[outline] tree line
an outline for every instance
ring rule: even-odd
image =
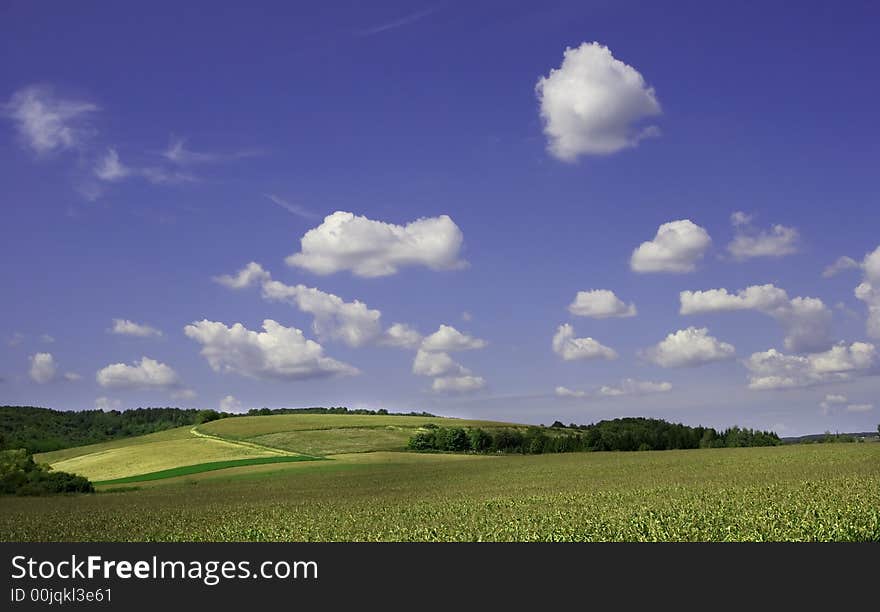
[[[83,411],[60,411],[36,407],[12,406],[0,406],[0,450],[11,449],[25,449],[32,454],[151,433],[177,427],[196,424],[231,415],[211,410],[169,408],[140,408],[122,411],[87,410]]]
[[[549,427],[507,428],[488,428],[440,427],[430,424],[410,438],[407,448],[418,451],[434,451],[535,454],[569,452],[662,450],[731,447],[768,446],[781,444],[781,440],[775,432],[748,429],[735,426],[719,432],[713,428],[695,427],[671,423],[659,419],[637,418],[621,418],[588,425],[564,425],[558,422]]]

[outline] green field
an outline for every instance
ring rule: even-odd
[[[284,415],[220,420],[198,427],[201,435],[217,436],[231,445],[276,443],[285,452],[325,455],[327,459],[230,467],[188,474],[178,472],[114,491],[114,485],[99,486],[99,494],[38,498],[4,498],[0,504],[0,540],[244,541],[499,540],[533,541],[666,540],[880,540],[880,444],[824,444],[753,448],[499,456],[398,452],[410,434],[427,423],[446,424],[442,418],[339,415]],[[158,434],[43,455],[61,465],[79,458],[97,471],[111,471],[98,461],[124,449],[129,457],[142,452],[147,462],[154,444],[223,440],[196,437],[191,431],[172,430]],[[199,457],[179,458],[179,467],[205,464],[199,446]]]

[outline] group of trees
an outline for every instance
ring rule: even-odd
[[[24,496],[43,495],[63,493],[90,493],[95,491],[91,482],[83,477],[59,471],[53,471],[48,466],[36,463],[31,455],[24,449],[0,451],[0,495],[19,495]]]
[[[630,451],[779,445],[781,441],[775,433],[735,427],[720,432],[712,428],[692,427],[656,419],[638,418],[623,418],[603,421],[590,425],[564,425],[556,421],[551,427],[503,428],[485,430],[480,428],[445,428],[426,425],[426,431],[416,433],[410,440],[408,446],[411,450],[424,451],[436,450],[462,452],[535,454],[586,451]]]
[[[0,406],[0,450],[25,448],[30,454],[101,442],[118,438],[141,435],[181,426],[192,425],[230,415],[212,410],[204,410],[169,408],[140,408],[122,411],[87,410],[83,411],[59,411],[35,407],[11,406]]]

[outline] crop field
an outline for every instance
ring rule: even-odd
[[[0,540],[100,541],[411,541],[570,541],[645,540],[649,541],[880,540],[880,444],[819,444],[755,448],[517,455],[424,454],[386,451],[333,454],[322,461],[298,461],[228,468],[140,483],[135,487],[100,486],[98,494],[54,497],[50,503],[38,498],[4,498],[0,507]],[[266,421],[253,423],[240,419],[214,422],[198,428],[211,435],[229,435],[235,421],[242,421],[241,439],[319,429],[313,423],[271,423],[279,417],[255,417]],[[346,430],[364,429],[349,421],[338,420],[339,448],[346,447]],[[388,442],[378,437],[378,448]]]

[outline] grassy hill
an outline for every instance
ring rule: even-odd
[[[188,426],[146,435],[44,453],[35,456],[36,461],[50,464],[54,469],[85,476],[97,484],[117,484],[188,476],[199,472],[273,463],[293,463],[292,457],[311,459],[328,457],[350,462],[349,454],[385,451],[403,451],[410,437],[429,422],[439,426],[476,426],[488,428],[526,426],[486,421],[472,421],[437,417],[334,414],[287,414],[283,415],[226,418],[195,426]]]

